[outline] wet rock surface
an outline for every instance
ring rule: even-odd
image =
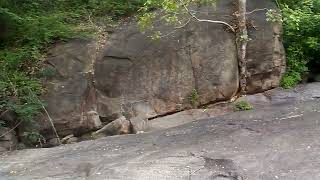
[[[273,97],[274,103],[248,111],[236,112],[227,115],[196,121],[170,129],[141,134],[108,137],[93,141],[86,141],[75,144],[65,145],[49,149],[37,149],[16,151],[0,155],[0,179],[16,180],[47,179],[59,179],[63,180],[74,179],[123,179],[127,180],[168,179],[202,180],[206,179],[225,180],[237,180],[241,179],[256,180],[269,180],[273,179],[290,180],[294,179],[313,180],[318,180],[320,175],[320,96],[319,84],[312,84],[305,86],[301,86],[288,92],[280,91]]]

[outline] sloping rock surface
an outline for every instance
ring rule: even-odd
[[[300,85],[292,89],[288,89],[276,88],[265,92],[252,95],[246,95],[239,98],[233,103],[217,103],[201,109],[192,109],[176,113],[162,117],[155,118],[149,121],[149,131],[153,131],[166,129],[174,127],[181,125],[201,119],[212,118],[230,113],[237,111],[235,105],[239,102],[243,101],[248,103],[255,109],[259,109],[263,108],[267,106],[277,105],[283,103],[287,103],[299,101],[305,101],[320,98],[320,83],[309,83],[311,84]]]
[[[311,89],[301,88],[300,93],[296,93],[297,98],[292,98],[294,93],[281,92],[278,96],[281,101],[272,105],[250,111],[238,112],[215,118],[197,121],[171,129],[145,134],[118,136],[109,137],[93,141],[89,141],[47,149],[36,149],[11,152],[0,156],[0,179],[11,180],[54,179],[59,180],[77,179],[112,180],[147,180],[151,179],[194,180],[217,179],[234,180],[242,179],[253,180],[268,180],[273,179],[290,180],[294,179],[313,180],[318,180],[320,176],[320,132],[319,119],[320,115],[319,84],[314,84]]]

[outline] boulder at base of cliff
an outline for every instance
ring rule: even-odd
[[[129,121],[123,116],[121,116],[121,117],[117,119],[106,125],[102,128],[97,131],[96,131],[92,134],[94,137],[107,136],[116,135],[125,134],[129,134],[131,131],[131,126],[130,121]]]

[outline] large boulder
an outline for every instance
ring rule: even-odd
[[[281,38],[282,30],[282,24],[279,22],[271,22],[267,21],[266,12],[265,8],[268,9],[278,10],[277,6],[274,2],[270,0],[266,1],[254,0],[247,0],[247,11],[252,13],[248,14],[248,19],[251,24],[251,27],[249,27],[249,36],[251,39],[248,43],[247,51],[248,69],[249,76],[247,80],[248,83],[247,90],[248,93],[252,93],[261,92],[279,86],[279,83],[285,70],[285,53]],[[261,8],[260,12],[259,10],[254,12],[253,11]]]
[[[223,26],[210,23],[192,23],[183,29],[176,32],[173,36],[155,41],[152,40],[140,32],[135,22],[131,22],[122,26],[111,37],[102,51],[95,64],[95,86],[97,90],[98,108],[98,113],[102,116],[110,116],[114,114],[120,113],[121,106],[126,106],[131,103],[134,106],[143,104],[147,108],[159,115],[180,110],[185,108],[190,107],[190,96],[195,89],[198,95],[197,103],[204,104],[214,101],[227,100],[238,90],[238,68],[235,39],[235,35],[225,30]],[[215,11],[221,15],[217,19],[228,21],[232,21],[232,16],[225,16],[232,14],[233,0],[229,0],[219,2]],[[170,31],[167,26],[159,26],[163,31]]]
[[[140,32],[135,21],[131,20],[120,26],[107,40],[103,48],[97,48],[95,42],[80,40],[75,40],[64,43],[59,43],[49,50],[47,61],[48,67],[55,70],[55,75],[45,78],[45,83],[48,90],[43,99],[48,103],[48,111],[61,137],[71,134],[77,136],[99,128],[103,125],[107,124],[124,115],[128,119],[138,116],[148,118],[179,111],[192,107],[191,99],[198,105],[203,105],[218,101],[228,100],[238,91],[239,82],[236,40],[235,34],[229,31],[223,26],[218,24],[193,22],[175,32],[169,37],[163,38],[158,41],[153,41],[144,34]],[[269,89],[277,86],[284,70],[284,52],[280,37],[281,31],[281,24],[266,22],[265,11],[258,11],[248,14],[248,18],[256,28],[249,28],[249,33],[251,40],[248,44],[248,93],[252,93]],[[206,12],[198,15],[202,18],[222,20],[232,24],[236,22],[233,15],[236,7],[233,0],[219,0],[215,8],[200,7],[199,11]],[[270,0],[266,1],[248,0],[248,12],[258,8],[277,8],[274,2]],[[47,115],[42,115],[42,132],[53,138],[52,130]],[[159,24],[160,29],[170,31],[169,27]]]
[[[121,116],[121,117],[117,119],[106,125],[102,128],[97,131],[96,131],[91,134],[95,137],[111,136],[114,135],[128,134],[131,133],[131,126],[130,121],[129,121],[123,116]]]
[[[47,91],[43,98],[47,104],[47,110],[60,136],[65,136],[71,134],[77,135],[96,129],[101,126],[99,116],[96,111],[96,101],[95,90],[93,86],[92,69],[96,52],[95,44],[89,41],[81,40],[75,40],[65,43],[58,43],[49,50],[47,60],[46,58],[47,70],[53,72],[50,76],[46,77],[44,81]],[[41,118],[42,133],[48,136],[54,136],[51,125],[49,121],[49,117],[44,113]]]

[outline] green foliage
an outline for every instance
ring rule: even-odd
[[[308,71],[307,64],[309,60],[303,53],[303,48],[298,44],[291,44],[290,46],[286,48],[287,56],[287,71],[281,81],[281,86],[284,88],[290,88],[294,86],[302,80],[302,75],[303,77],[304,73]]]
[[[284,26],[284,44],[286,49],[287,59],[287,71],[285,75],[282,80],[281,84],[284,88],[288,88],[292,87],[301,81],[303,76],[308,70],[308,64],[316,65],[320,65],[320,60],[319,56],[320,52],[320,8],[320,0],[281,0],[280,2],[282,11]]]
[[[240,42],[248,42],[252,40],[248,35],[241,35],[240,38]]]
[[[241,111],[252,110],[253,108],[253,106],[249,103],[245,101],[240,101],[235,104],[235,108],[237,111]]]
[[[40,95],[42,91],[41,84],[36,80],[29,77],[25,74],[21,72],[15,72],[1,71],[0,74],[0,107],[1,111],[8,109],[12,110],[17,113],[19,120],[22,120],[28,123],[33,123],[33,117],[41,112],[42,103],[37,99],[37,95]]]
[[[46,140],[42,135],[36,132],[25,132],[24,131],[23,136],[28,142],[28,143],[33,144],[37,144],[39,142],[45,142]]]
[[[189,98],[188,98],[190,103],[193,108],[196,108],[198,105],[199,97],[198,93],[196,89],[193,89],[189,96]]]
[[[185,25],[192,19],[190,16],[185,16],[190,13],[193,14],[197,11],[192,11],[193,7],[196,8],[200,5],[203,4],[214,7],[216,0],[178,0],[180,1],[174,0],[165,0],[161,1],[157,0],[146,0],[143,6],[139,11],[141,13],[139,17],[139,26],[141,31],[148,33],[151,38],[156,40],[169,34],[172,34],[172,31],[168,32],[164,32],[157,28],[160,22],[169,26],[173,26],[174,31],[181,28],[178,28]],[[156,11],[153,9],[159,9]]]
[[[277,11],[273,9],[269,9],[266,14],[267,19],[266,20],[270,22],[283,22],[282,16],[280,12],[277,12]]]

